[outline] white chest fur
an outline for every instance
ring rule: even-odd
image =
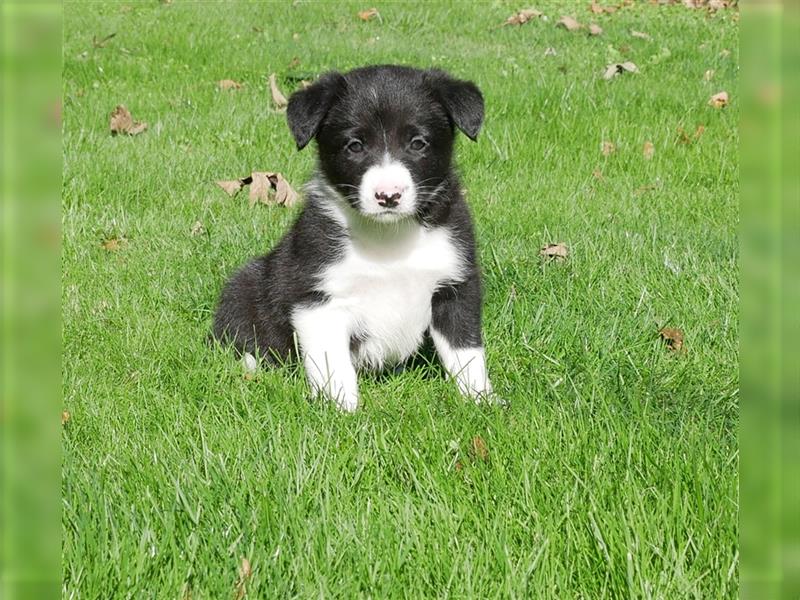
[[[348,243],[342,260],[329,267],[321,277],[320,287],[330,298],[330,302],[320,309],[330,313],[330,318],[342,319],[347,328],[350,338],[356,340],[351,349],[353,364],[357,367],[377,368],[404,360],[418,348],[431,321],[431,298],[437,287],[448,281],[456,281],[461,278],[462,262],[447,230],[440,228],[428,229],[415,224],[404,229],[393,228],[378,235],[365,235],[351,239]]]

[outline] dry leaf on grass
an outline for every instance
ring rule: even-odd
[[[652,184],[647,184],[641,186],[635,190],[634,191],[634,195],[638,196],[648,192],[651,191],[655,190],[657,186]]]
[[[249,186],[249,200],[251,206],[258,202],[265,204],[274,203],[292,207],[298,200],[299,196],[280,172],[253,172],[251,176],[236,180],[223,180],[214,182],[230,196],[234,196],[245,186]]]
[[[609,156],[616,151],[616,147],[614,143],[609,141],[601,141],[601,153],[605,156]]]
[[[221,90],[240,89],[242,88],[242,84],[233,80],[229,79],[223,79],[218,82],[218,88]]]
[[[661,338],[670,350],[679,351],[683,348],[684,340],[684,335],[683,331],[677,328],[665,327],[658,332]]]
[[[651,40],[651,36],[646,33],[638,31],[632,30],[631,32],[631,36],[635,38],[647,40]]]
[[[553,56],[557,55],[557,53],[556,49],[552,47],[547,47],[544,53],[544,56]]]
[[[569,249],[563,241],[555,244],[548,244],[540,249],[540,256],[549,259],[563,260],[567,258],[569,253]]]
[[[132,136],[140,134],[148,128],[147,123],[143,122],[134,121],[131,114],[124,105],[118,105],[111,114],[110,119],[110,130],[112,135],[125,134]]]
[[[61,422],[62,426],[66,424],[71,418],[71,415],[69,411],[65,410],[63,410],[61,416]]]
[[[613,78],[622,73],[630,72],[631,73],[639,73],[638,68],[633,62],[628,61],[621,63],[615,63],[608,65],[604,73],[603,78],[607,80],[613,79]]]
[[[653,158],[655,151],[655,147],[651,141],[646,141],[643,146],[643,151],[642,149],[643,156],[647,161]]]
[[[505,20],[504,25],[521,25],[541,16],[541,12],[532,8],[521,10]]]
[[[598,25],[594,23],[591,23],[588,27],[588,31],[589,35],[594,36],[598,36],[602,34],[603,33],[603,29]]]
[[[474,436],[471,441],[471,453],[475,459],[483,461],[488,461],[489,457],[489,451],[486,442],[479,436]]]
[[[690,137],[681,125],[678,129],[678,143],[689,144],[693,142],[698,140],[703,134],[705,129],[704,125],[698,125],[693,135]]]
[[[376,17],[381,17],[377,8],[372,8],[364,10],[358,12],[358,17],[363,21],[368,21]]]
[[[236,600],[241,600],[246,594],[246,584],[252,573],[250,562],[246,557],[242,557],[241,564],[239,570],[239,576],[235,586],[235,596]]]
[[[266,204],[271,203],[275,203],[287,206],[292,206],[298,201],[298,195],[284,178],[281,173],[267,172],[253,172],[251,178],[249,197],[251,207],[257,202]]]
[[[603,178],[602,172],[598,169],[596,169],[592,172],[592,176],[597,179],[599,180],[603,180],[604,176]]]
[[[710,99],[708,103],[711,106],[715,108],[722,108],[726,106],[729,102],[729,97],[727,92],[723,91],[713,95]]]
[[[196,221],[192,226],[190,232],[192,236],[196,236],[201,234],[204,232],[204,228],[203,224],[199,221]]]
[[[612,14],[618,10],[618,6],[602,6],[592,0],[589,7],[589,11],[595,14],[604,14],[602,13]]]
[[[101,243],[101,245],[106,251],[113,252],[117,251],[126,246],[128,242],[126,238],[122,237],[114,237],[103,240]]]
[[[563,16],[557,21],[556,25],[564,28],[568,31],[575,31],[580,30],[582,26],[574,17],[568,16]]]
[[[682,3],[684,7],[694,9],[706,8],[711,12],[727,8],[735,4],[730,0],[683,0]],[[736,4],[738,7],[738,2]]]
[[[232,181],[216,181],[215,183],[220,187],[230,196],[235,196],[242,188],[245,184],[243,180],[234,180]]]
[[[93,37],[93,48],[101,48],[105,47],[106,43],[112,39],[118,34],[112,33],[98,40],[96,36]]]
[[[715,70],[711,69],[704,71],[704,77],[703,77],[706,82],[710,82],[714,76],[715,72]]]
[[[288,105],[288,101],[277,86],[276,77],[273,72],[269,77],[269,85],[273,102],[278,109],[284,109]]]

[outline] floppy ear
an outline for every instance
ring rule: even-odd
[[[440,100],[447,111],[454,124],[471,139],[475,142],[484,118],[484,104],[483,97],[478,87],[473,82],[454,79],[444,72],[439,70],[430,70],[430,76],[432,85]]]
[[[321,123],[339,93],[346,84],[343,76],[337,72],[331,72],[324,75],[306,89],[295,92],[289,99],[287,110],[287,118],[289,127],[299,150],[305,147],[317,133]]]

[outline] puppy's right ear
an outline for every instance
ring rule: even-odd
[[[298,150],[304,148],[316,135],[323,120],[336,98],[346,86],[346,82],[343,76],[337,72],[331,72],[322,76],[306,89],[295,92],[289,99],[287,110],[287,118],[290,130],[296,142]]]

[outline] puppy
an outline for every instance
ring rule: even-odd
[[[299,350],[312,391],[333,400],[342,410],[354,411],[359,403],[356,369],[377,369],[409,359],[429,334],[446,371],[454,378],[462,395],[479,400],[493,398],[481,337],[481,286],[471,220],[452,161],[456,128],[475,141],[484,119],[482,92],[471,82],[457,80],[438,70],[421,70],[398,66],[369,66],[343,74],[331,71],[307,88],[292,95],[287,108],[288,124],[299,150],[315,139],[318,147],[318,167],[306,189],[306,203],[294,225],[270,253],[247,264],[225,284],[212,329],[217,340],[232,344],[240,351],[283,360]]]

